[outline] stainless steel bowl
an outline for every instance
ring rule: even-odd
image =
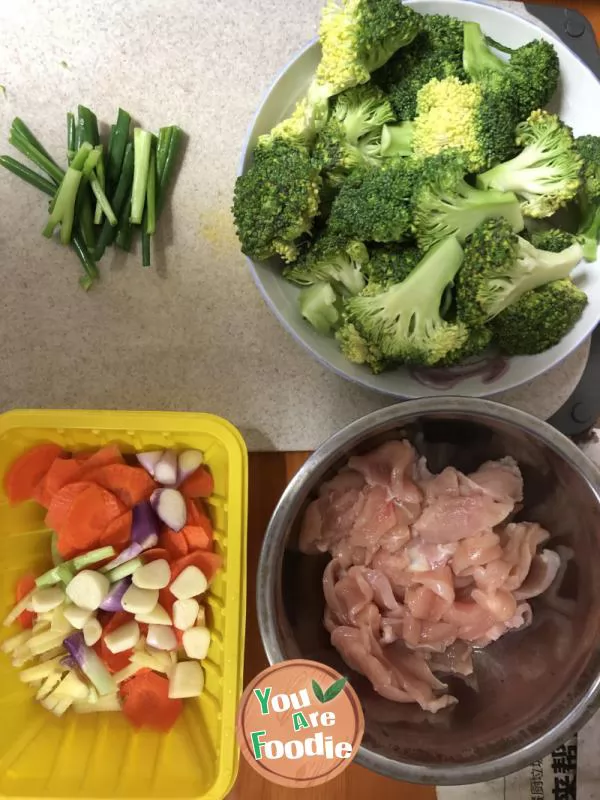
[[[366,732],[356,762],[381,774],[410,782],[456,785],[494,779],[519,769],[549,753],[585,723],[600,704],[600,471],[568,440],[547,424],[522,412],[488,401],[465,398],[433,398],[407,402],[373,413],[353,423],[324,443],[292,480],[276,509],[266,533],[259,566],[257,600],[261,635],[270,663],[301,657],[326,663],[348,673],[322,625],[324,606],[321,579],[327,557],[304,556],[297,548],[298,527],[304,510],[321,483],[332,476],[352,454],[366,452],[389,438],[408,437],[436,471],[450,464],[468,472],[484,461],[511,454],[520,464],[525,480],[525,519],[539,522],[553,534],[553,545],[573,551],[558,592],[533,601],[534,623],[529,629],[507,635],[476,655],[474,682],[457,681],[450,688],[460,701],[456,707],[432,716],[411,705],[396,704],[377,696],[362,676],[350,673],[365,712]]]

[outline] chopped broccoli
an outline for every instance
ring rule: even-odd
[[[482,353],[488,348],[492,341],[492,330],[488,327],[483,326],[476,328],[468,328],[468,336],[463,345],[447,354],[438,366],[452,366],[461,363]]]
[[[380,168],[368,167],[358,169],[351,173],[342,186],[339,193],[333,202],[328,224],[331,233],[365,242],[373,241],[378,242],[401,241],[409,236],[411,223],[411,201],[417,172],[410,159],[400,159],[391,161]]]
[[[462,263],[463,251],[457,240],[451,237],[430,250],[405,280],[386,289],[376,284],[369,284],[361,294],[348,300],[345,310],[349,321],[355,325],[365,339],[379,348],[385,357],[408,363],[432,366],[440,362],[447,354],[463,345],[467,338],[467,328],[460,323],[448,323],[441,317],[440,308],[446,288],[453,280]]]
[[[340,319],[338,297],[329,283],[319,282],[305,288],[299,294],[299,306],[302,317],[308,322],[320,333],[324,335],[330,334]]]
[[[286,262],[292,262],[299,256],[298,240],[311,230],[313,220],[319,209],[319,191],[321,182],[318,171],[312,163],[309,150],[299,137],[279,135],[269,135],[261,138],[254,152],[254,161],[245,174],[237,179],[234,193],[233,212],[238,235],[242,245],[242,251],[250,257],[263,260],[278,253]]]
[[[371,73],[384,65],[397,50],[411,43],[422,27],[422,16],[395,0],[329,0],[323,11],[319,30],[322,52],[322,57],[317,70],[317,82],[323,86],[335,87],[337,92],[367,82]]]
[[[561,252],[577,242],[575,235],[557,228],[551,228],[546,230],[536,230],[531,232],[530,240],[534,247],[538,249],[557,253]]]
[[[569,279],[555,280],[537,289],[526,292],[514,303],[492,320],[491,324],[496,342],[504,353],[511,355],[532,355],[540,353],[558,344],[580,319],[588,302],[587,294],[581,290]]]
[[[600,137],[588,135],[580,137],[575,141],[576,148],[583,161],[582,186],[578,196],[579,207],[582,216],[582,220],[579,232],[583,246],[585,259],[590,262],[595,261],[597,257],[598,245],[600,238]]]
[[[470,328],[475,328],[485,324],[516,302],[527,292],[554,281],[567,278],[582,258],[582,247],[576,243],[559,254],[537,249],[529,242],[515,234],[506,220],[498,218],[485,221],[470,238],[465,247],[465,259],[457,279],[456,297],[458,318]]]
[[[334,184],[340,184],[348,173],[357,166],[374,161],[367,150],[360,146],[361,140],[373,133],[380,137],[383,124],[394,120],[394,115],[389,103],[381,91],[369,86],[361,86],[343,92],[334,100],[329,119],[318,135],[314,149],[313,158],[316,165]]]
[[[576,151],[572,130],[556,116],[541,110],[533,112],[527,120],[517,126],[517,144],[524,148],[520,154],[511,160],[496,166],[477,177],[477,185],[481,188],[515,192],[522,200],[522,210],[525,215],[537,218],[549,217],[575,197],[581,186],[582,159]]]
[[[388,93],[395,112],[399,120],[411,120],[416,116],[417,96],[421,88],[433,78],[442,79],[452,76],[462,79],[466,76],[463,69],[463,22],[450,16],[438,15],[424,15],[423,20],[423,29],[410,45],[398,51],[386,65],[373,76],[373,80]]]
[[[487,44],[486,38],[479,24],[474,22],[466,22],[464,26],[464,70],[471,79],[497,91],[500,87],[510,96],[515,112],[515,122],[527,119],[532,112],[546,106],[551,99],[556,90],[560,73],[559,59],[554,46],[544,39],[534,40],[521,47],[514,50],[502,48],[511,54],[510,60],[506,61],[495,55]]]
[[[476,189],[464,180],[467,168],[460,153],[455,151],[444,151],[438,155],[424,160],[418,185],[414,194],[413,226],[418,243],[424,251],[447,236],[456,236],[462,243],[485,220],[491,217],[504,217],[515,231],[522,231],[524,224],[519,202],[514,193]]]
[[[360,241],[345,241],[341,238],[325,233],[318,238],[313,245],[293,266],[284,269],[284,277],[291,281],[300,285],[307,286],[320,282],[329,282],[351,294],[356,294],[364,288],[365,280],[362,270],[369,259],[367,248]]]
[[[512,154],[515,150],[513,131],[515,122],[508,98],[503,94],[485,91],[480,84],[461,82],[456,76],[441,80],[433,79],[420,90],[417,102],[417,116],[414,122],[413,150],[416,156],[430,156],[449,149],[455,149],[464,152],[469,172],[477,172]]]
[[[402,246],[398,244],[390,244],[372,247],[369,252],[369,261],[365,268],[368,279],[373,282],[387,287],[390,283],[398,283],[404,280],[420,262],[423,254],[415,245]]]
[[[365,364],[369,366],[374,374],[378,374],[391,366],[393,362],[385,358],[377,347],[366,340],[352,323],[345,323],[336,332],[335,337],[345,358],[352,363],[360,365]]]

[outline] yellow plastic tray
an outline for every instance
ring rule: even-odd
[[[8,465],[21,453],[38,442],[53,441],[70,450],[94,448],[114,441],[126,452],[169,447],[202,449],[215,479],[215,494],[210,503],[217,551],[224,557],[224,567],[213,582],[208,600],[213,636],[205,666],[206,688],[199,701],[185,701],[185,711],[174,729],[167,734],[133,730],[120,713],[81,715],[69,714],[58,720],[38,705],[5,654],[0,653],[0,798],[197,798],[219,800],[227,795],[235,779],[239,756],[235,736],[236,709],[242,687],[245,623],[247,491],[247,452],[241,434],[225,420],[206,414],[150,412],[27,410],[0,414],[0,617],[4,617],[14,602],[14,588],[19,576],[28,570],[41,571],[50,567],[50,534],[44,525],[44,510],[33,501],[10,508],[1,484]],[[16,632],[2,628],[0,640]]]

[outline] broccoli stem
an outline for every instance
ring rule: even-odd
[[[380,152],[383,157],[408,156],[412,154],[414,127],[412,122],[406,122],[399,125],[384,125],[381,134],[381,147]]]
[[[128,143],[125,150],[121,173],[119,177],[117,185],[111,197],[111,206],[115,214],[120,219],[123,210],[127,204],[128,197],[133,179],[134,161],[133,143]],[[113,243],[119,228],[114,228],[106,218],[103,224],[97,243],[95,250],[95,255],[96,259],[100,259],[105,251],[106,247]]]
[[[474,22],[465,22],[464,27],[464,46],[463,59],[465,72],[474,80],[478,80],[487,72],[493,71],[498,72],[503,72],[506,68],[506,63],[492,52],[489,48],[486,42],[486,38],[479,24]]]
[[[598,252],[598,243],[600,240],[600,206],[588,218],[584,224],[580,234],[583,248],[583,257],[588,262],[593,262],[597,260]]]
[[[56,185],[52,183],[42,176],[35,172],[25,165],[9,156],[0,156],[0,165],[4,167],[31,185],[52,196],[56,193]]]
[[[116,124],[112,126],[108,149],[107,164],[107,183],[110,190],[117,185],[122,169],[126,148],[129,141],[129,132],[131,120],[130,114],[119,107]]]
[[[140,128],[134,128],[134,172],[131,199],[131,214],[130,221],[134,224],[140,224],[142,221],[146,195],[151,150],[152,148],[152,134]]]

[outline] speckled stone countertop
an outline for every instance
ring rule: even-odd
[[[171,210],[161,220],[153,269],[142,270],[139,255],[108,254],[101,263],[102,283],[86,296],[78,287],[79,264],[69,250],[41,238],[47,206],[40,193],[5,173],[0,182],[0,411],[15,407],[40,407],[203,410],[226,416],[243,431],[251,450],[310,449],[347,422],[392,401],[358,388],[325,371],[278,325],[255,288],[237,244],[229,210],[239,156],[249,121],[272,79],[298,49],[315,35],[322,0],[303,0],[290,15],[288,0],[217,0],[192,3],[164,0],[124,3],[113,0],[14,0],[0,3],[0,81],[7,93],[0,95],[0,152],[11,152],[6,140],[12,117],[21,115],[52,153],[64,161],[66,111],[82,103],[90,106],[104,123],[114,122],[119,104],[147,128],[177,123],[190,135]],[[547,418],[569,395],[586,365],[586,344],[555,371],[503,399]]]

